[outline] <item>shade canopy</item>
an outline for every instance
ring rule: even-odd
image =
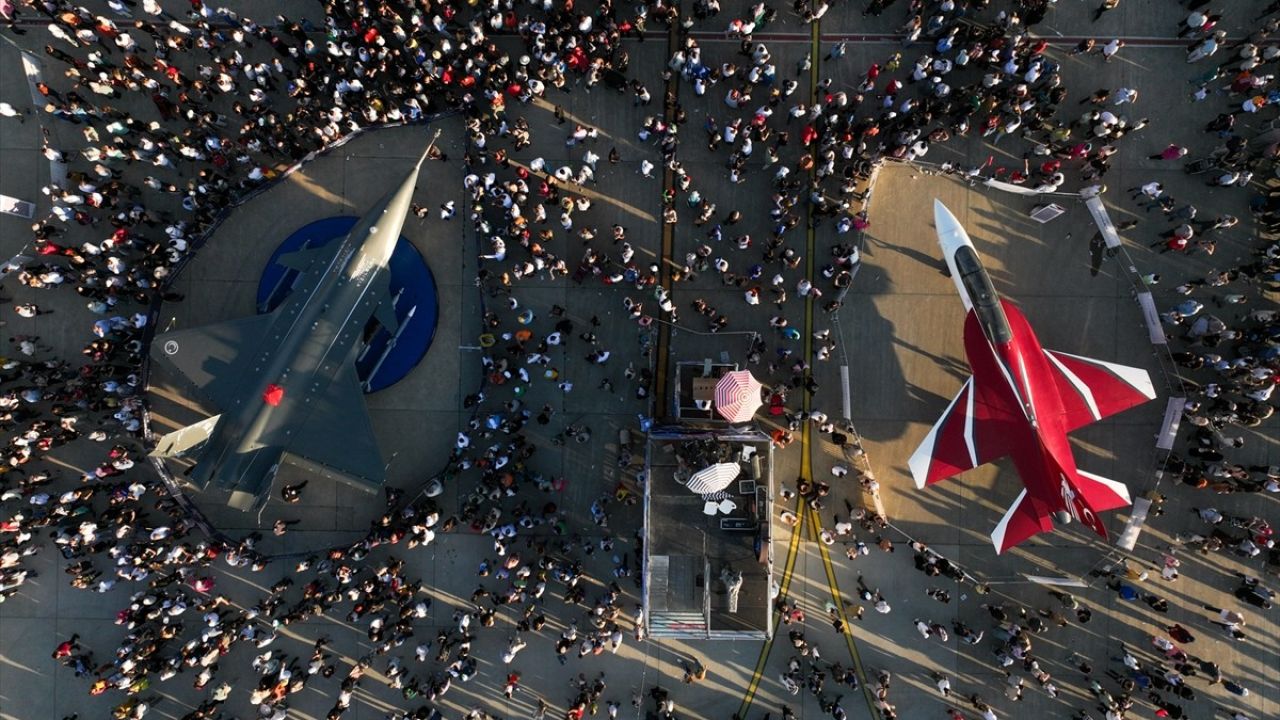
[[[729,422],[745,422],[751,419],[762,404],[761,392],[763,385],[746,370],[728,372],[717,382],[714,398],[716,411]]]
[[[725,489],[737,478],[741,471],[741,466],[736,463],[718,463],[707,467],[693,474],[687,484],[687,488],[692,492],[699,494],[715,493]]]

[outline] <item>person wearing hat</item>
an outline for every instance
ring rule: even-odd
[[[1261,108],[1267,105],[1267,100],[1264,96],[1258,95],[1246,99],[1242,104],[1240,109],[1233,112],[1233,114],[1248,113],[1250,114],[1258,112]]]

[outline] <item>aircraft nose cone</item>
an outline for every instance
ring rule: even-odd
[[[935,199],[934,204],[935,231],[945,257],[949,258],[958,247],[970,244],[967,234],[960,222],[940,200]]]
[[[935,228],[940,235],[954,230],[959,227],[959,223],[957,219],[945,205],[939,200],[935,198],[934,205]]]

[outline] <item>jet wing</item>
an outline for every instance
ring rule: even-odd
[[[1154,399],[1156,394],[1149,376],[1145,370],[1055,351],[1045,350],[1050,366],[1057,370],[1052,375],[1062,402],[1065,428],[1068,432]]]
[[[173,331],[157,336],[152,343],[151,350],[153,358],[173,368],[184,376],[210,401],[220,409],[228,408],[242,391],[242,379],[236,371],[240,352],[253,352],[267,340],[275,314],[256,315],[188,330]]]
[[[1008,389],[1009,385],[982,330],[976,311],[970,310],[966,316],[964,331],[966,354],[973,374],[913,455],[908,463],[918,488],[922,488],[978,466],[988,463],[1011,453],[1019,439],[1027,435],[1027,420]]]
[[[310,414],[297,430],[281,459],[285,463],[368,492],[375,492],[382,487],[385,476],[385,465],[378,448],[366,407],[363,392],[353,363],[347,363],[322,396],[314,399]]]
[[[1010,454],[1014,437],[1003,430],[1009,419],[1008,415],[984,399],[984,393],[976,387],[976,379],[971,376],[907,462],[919,489]]]
[[[294,251],[283,254],[276,259],[276,263],[292,270],[302,272],[307,271],[315,262],[327,260],[331,261],[334,257],[333,247],[321,245],[317,247],[304,247]]]

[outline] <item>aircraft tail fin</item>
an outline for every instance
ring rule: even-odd
[[[268,493],[257,493],[238,488],[231,490],[228,502],[228,506],[234,509],[244,512],[253,512],[261,509],[271,497]]]
[[[158,458],[187,458],[198,453],[210,437],[221,415],[214,415],[196,423],[178,429],[163,436],[149,455]]]
[[[180,428],[161,437],[155,448],[148,454],[152,457],[163,459],[198,459],[222,415],[215,415],[193,424]],[[207,480],[202,482],[193,477],[187,478],[203,489],[207,484]]]
[[[1100,513],[1130,505],[1131,501],[1128,488],[1122,483],[1077,469],[1074,478],[1063,481],[1062,492],[1065,509],[1072,517],[1088,527],[1104,539],[1109,536],[1100,518]]]
[[[999,522],[991,536],[996,552],[999,554],[1036,534],[1053,530],[1053,524],[1048,515],[1024,489]]]

